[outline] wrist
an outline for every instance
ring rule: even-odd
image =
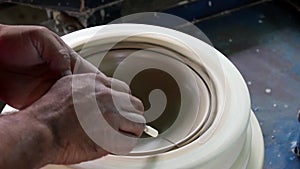
[[[24,110],[24,112],[20,112],[20,116],[23,116],[22,119],[25,119],[24,124],[28,124],[26,129],[32,134],[28,134],[28,139],[32,139],[32,145],[34,145],[34,149],[30,151],[30,147],[29,145],[26,151],[30,152],[27,154],[30,155],[31,153],[31,158],[33,153],[37,153],[37,156],[33,155],[34,156],[36,161],[32,161],[32,163],[36,165],[38,168],[45,165],[50,164],[54,161],[54,154],[55,154],[54,150],[55,150],[53,142],[53,137],[52,133],[49,128],[48,125],[36,118],[33,111],[35,111],[36,110],[32,110],[28,109],[30,110]]]
[[[63,143],[62,144],[61,138],[65,136],[61,135],[60,134],[59,129],[66,130],[70,130],[70,128],[68,128],[68,124],[65,123],[67,122],[71,122],[73,118],[67,118],[61,115],[63,114],[67,114],[70,112],[67,110],[71,108],[68,108],[73,106],[70,104],[63,106],[59,105],[58,103],[54,103],[50,104],[46,101],[42,101],[38,100],[38,101],[30,106],[30,109],[29,114],[34,118],[43,126],[45,134],[46,132],[51,138],[52,150],[54,150],[61,147]]]
[[[1,130],[0,134],[2,139],[1,140],[0,149],[5,156],[2,156],[1,159],[0,168],[22,168],[26,169],[33,168],[39,168],[49,163],[51,163],[52,157],[50,156],[52,153],[51,147],[52,137],[46,126],[37,120],[30,114],[30,110],[22,110],[22,111],[15,113],[7,115],[2,115],[0,118],[0,126]]]

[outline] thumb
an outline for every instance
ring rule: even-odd
[[[42,58],[46,61],[49,66],[51,70],[56,72],[62,76],[68,75],[72,74],[71,67],[71,63],[70,52],[74,52],[68,45],[64,43],[60,37],[48,29],[44,27],[40,27],[39,29],[35,29],[31,34],[31,38],[33,42],[33,44],[36,48]]]

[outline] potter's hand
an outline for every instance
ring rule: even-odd
[[[0,25],[0,77],[1,81],[0,86],[0,99],[3,101],[16,108],[21,109],[26,107],[43,95],[58,79],[65,75],[71,74],[72,66],[78,58],[78,54],[65,44],[57,35],[46,28],[38,26],[16,26]]]
[[[50,160],[50,163],[61,164],[71,164],[83,161],[95,159],[110,153],[110,147],[115,147],[116,153],[127,153],[132,150],[137,140],[141,135],[144,129],[145,120],[143,116],[144,107],[140,100],[129,94],[129,89],[127,85],[120,81],[114,80],[113,89],[111,89],[111,79],[100,74],[88,73],[89,74],[72,75],[66,76],[57,81],[47,93],[25,110],[30,109],[36,119],[46,125],[50,129],[52,137],[52,145],[47,156]],[[80,125],[79,120],[84,120],[78,116],[84,117],[87,123],[91,124],[92,129],[103,141],[101,145],[95,144],[86,134]],[[103,124],[93,124],[96,118],[102,118],[98,115],[99,117],[91,116],[95,113],[99,113],[98,110],[89,105],[95,97],[97,105],[100,110],[104,120],[109,125]],[[118,98],[116,105],[113,98]],[[133,105],[129,107],[127,100]],[[91,85],[95,83],[95,88]],[[121,132],[122,137],[118,136]],[[73,108],[77,106],[80,109]]]
[[[47,164],[73,164],[101,157],[110,153],[118,154],[119,152],[123,154],[129,152],[135,145],[138,137],[143,133],[145,120],[143,116],[143,105],[139,100],[131,95],[128,86],[123,82],[109,78],[102,74],[89,73],[87,74],[71,75],[65,76],[60,79],[39,99],[31,105],[17,113],[0,116],[0,137],[1,139],[0,150],[4,155],[0,156],[0,168],[11,168],[34,169],[39,168]],[[100,138],[101,142],[94,142],[89,138],[87,133]],[[82,122],[88,124],[90,128],[87,129],[81,126]],[[100,120],[103,123],[96,123]]]

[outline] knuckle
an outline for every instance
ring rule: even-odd
[[[36,45],[40,43],[37,42],[40,41],[44,39],[44,38],[48,36],[49,32],[51,32],[48,28],[41,26],[32,26],[27,32],[26,30],[26,34],[28,34],[32,39]]]
[[[129,89],[129,86],[124,82],[120,80],[116,80],[120,83],[120,85],[127,89]]]
[[[131,91],[129,87],[125,82],[121,81],[120,80],[120,84],[126,92],[131,93]]]
[[[136,105],[136,107],[139,111],[144,112],[144,106],[141,100],[133,96],[134,100],[133,98],[134,105]]]
[[[34,26],[31,31],[31,33],[33,33],[35,35],[41,35],[49,32],[51,31],[47,28],[43,26]]]
[[[124,82],[115,78],[110,78],[109,80],[111,84],[112,89],[113,88],[117,88],[115,89],[118,90],[128,93],[131,93],[131,91],[127,83]]]
[[[43,26],[36,26],[35,29],[35,31],[40,32],[49,32],[49,29]]]
[[[104,98],[111,98],[112,97],[112,93],[111,89],[107,88],[108,87],[103,86],[100,90],[97,95],[99,96],[97,97]]]
[[[102,82],[105,86],[110,87],[111,86],[111,82],[110,78],[106,76],[101,74],[102,75],[97,75],[98,80]]]

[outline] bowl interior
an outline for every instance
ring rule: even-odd
[[[199,131],[209,116],[209,93],[205,83],[197,73],[187,65],[180,60],[180,54],[175,51],[153,44],[146,44],[134,42],[121,42],[112,46],[108,50],[106,45],[93,44],[91,41],[89,45],[79,52],[84,58],[99,68],[104,73],[108,76],[116,78],[127,83],[130,87],[132,94],[142,100],[145,108],[145,116],[147,124],[155,128],[160,132],[159,137],[152,138],[144,134],[135,148],[130,155],[146,155],[164,152],[173,149],[189,142]]]

